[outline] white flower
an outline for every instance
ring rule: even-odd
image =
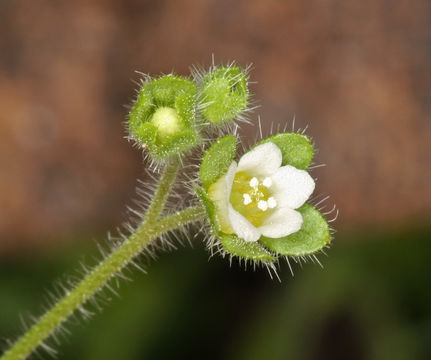
[[[303,222],[301,214],[295,210],[304,204],[314,190],[315,185],[314,181],[306,171],[298,169],[290,165],[282,166],[282,152],[273,142],[268,142],[256,147],[241,157],[238,163],[232,162],[226,174],[208,188],[208,194],[215,204],[217,209],[217,216],[223,233],[234,234],[248,242],[258,241],[262,235],[271,238],[278,238],[286,236],[300,230]]]

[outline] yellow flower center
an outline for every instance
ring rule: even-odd
[[[267,177],[263,179],[260,179],[243,171],[236,173],[233,183],[230,199],[233,208],[241,214],[256,227],[261,226],[268,213],[269,210],[276,207],[277,203],[274,197],[271,196],[270,188],[272,184],[271,178]]]

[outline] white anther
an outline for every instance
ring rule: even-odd
[[[249,184],[251,187],[256,188],[258,186],[259,182],[257,178],[255,177],[254,177],[250,180]]]
[[[270,177],[266,177],[263,181],[262,185],[268,188],[271,187],[272,183],[272,179]]]
[[[259,209],[263,210],[261,211],[266,211],[268,209],[268,205],[267,201],[261,200],[257,203],[259,204],[257,205]]]
[[[275,198],[274,197],[270,197],[267,202],[268,203],[268,207],[271,208],[273,208],[277,206],[277,202]]]
[[[252,200],[249,194],[244,193],[243,196],[244,200],[243,201],[244,205],[247,205],[251,203],[252,201]]]

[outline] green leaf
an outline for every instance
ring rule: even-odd
[[[257,242],[247,242],[243,240],[234,235],[220,234],[219,237],[222,245],[225,250],[229,253],[244,259],[265,261],[268,262],[275,260],[273,256]]]
[[[237,142],[235,137],[231,135],[219,139],[214,143],[211,146],[205,153],[200,168],[200,177],[206,190],[212,184],[216,182],[220,177],[226,173],[236,154],[236,148]]]
[[[300,208],[296,210],[302,214],[303,220],[303,224],[301,230],[288,236],[281,238],[269,238],[262,236],[259,241],[269,249],[281,255],[300,256],[309,255],[317,252],[323,249],[326,245],[330,243],[330,234],[328,224],[321,213],[311,205],[305,204]]]
[[[278,146],[281,150],[283,159],[282,161],[282,165],[291,165],[299,169],[306,170],[311,164],[314,154],[314,148],[309,138],[305,135],[297,133],[280,133],[260,141],[256,146],[267,142],[272,142]]]
[[[202,101],[206,104],[202,111],[203,117],[207,120],[213,123],[219,124],[233,120],[238,115],[246,108],[248,100],[247,73],[237,66],[228,66],[214,69],[207,74],[202,85],[201,96]]]

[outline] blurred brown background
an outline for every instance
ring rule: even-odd
[[[209,65],[214,52],[216,62],[235,60],[244,65],[253,63],[252,79],[255,98],[261,106],[253,116],[260,114],[266,128],[272,123],[285,125],[295,116],[297,127],[309,126],[309,131],[320,151],[316,161],[326,163],[327,167],[314,170],[319,179],[318,193],[331,194],[341,212],[338,228],[425,220],[431,209],[430,165],[431,105],[431,3],[425,0],[405,1],[245,1],[176,1],[106,0],[94,1],[0,0],[0,253],[13,252],[86,229],[101,228],[121,222],[123,208],[134,192],[135,180],[141,173],[140,155],[126,143],[123,124],[127,111],[123,105],[129,104],[135,91],[136,70],[152,74],[174,71],[187,76],[190,64]],[[254,138],[257,128],[243,130],[248,138]]]

